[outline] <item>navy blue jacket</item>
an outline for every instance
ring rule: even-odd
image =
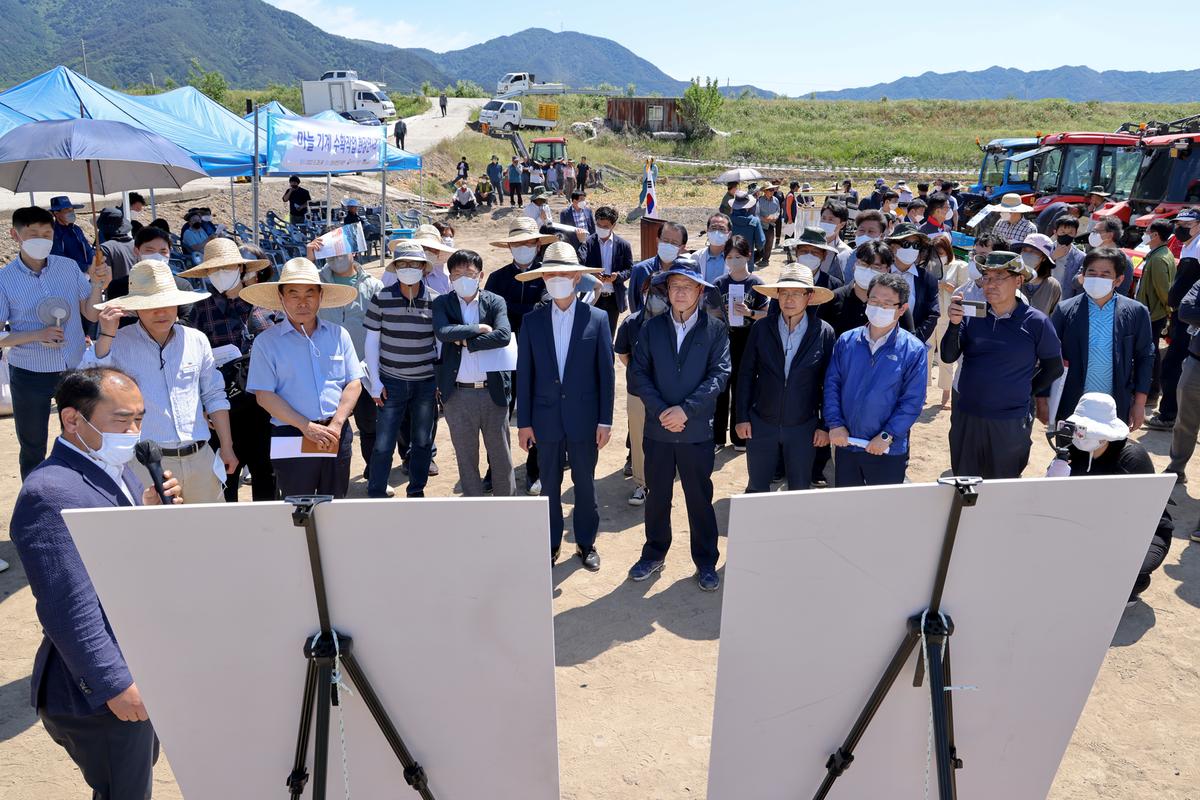
[[[80,227],[76,224],[65,226],[55,221],[53,225],[53,243],[51,254],[66,257],[76,262],[81,270],[86,272],[90,268],[94,253],[94,249]]]
[[[909,301],[913,319],[914,333],[921,342],[928,342],[933,335],[940,314],[938,284],[935,276],[924,268],[917,266],[909,269],[916,269],[914,284],[915,288],[914,296]]]
[[[802,425],[819,416],[823,398],[824,377],[836,340],[833,328],[811,311],[807,312],[808,325],[786,378],[784,371],[784,349],[779,327],[780,313],[776,310],[752,324],[736,378],[737,386],[736,422],[751,422],[750,413],[770,424],[788,427]]]
[[[615,388],[615,370],[607,312],[576,300],[572,327],[563,378],[559,378],[552,319],[553,304],[549,303],[529,313],[518,337],[518,368],[516,372],[517,412],[517,427],[532,427],[538,442],[560,441],[585,442],[595,440],[597,425],[612,425]]]
[[[753,208],[739,210],[735,209],[730,213],[731,227],[731,235],[740,235],[747,239],[753,249],[758,252],[765,244],[766,236],[762,224]]]
[[[109,475],[93,461],[56,441],[49,457],[28,475],[15,502],[9,530],[36,601],[36,612],[43,629],[43,639],[35,657],[32,674],[31,705],[57,715],[89,716],[105,712],[105,704],[134,683],[111,627],[61,512],[66,509],[130,506],[130,502]],[[138,478],[126,467],[122,477],[136,503],[140,505],[143,488]]]
[[[640,311],[644,304],[641,288],[642,282],[650,278],[664,268],[661,259],[656,255],[651,258],[634,264],[631,268],[628,290],[628,307],[632,312]]]
[[[543,279],[539,278],[526,282],[516,280],[518,270],[515,263],[511,263],[492,273],[487,279],[484,287],[487,291],[499,296],[505,301],[508,319],[513,333],[519,333],[524,316],[543,302],[545,291],[545,285]],[[531,270],[537,268],[541,263],[536,259],[527,269]]]
[[[1115,292],[1110,302],[1116,303],[1113,319],[1113,386],[1109,393],[1114,399],[1118,416],[1127,422],[1134,392],[1149,393],[1154,359],[1154,348],[1148,309],[1139,302]],[[1060,420],[1072,414],[1084,390],[1088,361],[1090,333],[1088,296],[1084,293],[1060,302],[1050,317],[1061,343],[1063,359],[1068,365],[1057,415]]]
[[[433,306],[434,333],[441,346],[441,357],[436,366],[437,384],[443,404],[454,393],[461,360],[462,346],[455,342],[466,341],[466,348],[471,352],[506,348],[512,335],[504,301],[494,293],[484,290],[478,294],[480,324],[490,325],[491,333],[480,334],[476,325],[464,325],[458,294],[452,293],[441,295],[434,299]],[[507,407],[511,396],[511,373],[487,372],[486,381],[491,398],[496,405]]]
[[[583,227],[588,231],[589,235],[594,234],[596,229],[593,211],[589,208],[583,209],[584,221]],[[559,215],[559,220],[562,225],[575,226],[575,220],[572,208],[568,204],[568,207],[562,210]],[[578,239],[576,238],[571,244],[578,244]]]
[[[671,313],[661,314],[646,321],[641,328],[628,371],[629,391],[644,402],[646,414],[644,435],[652,440],[676,443],[697,443],[712,440],[716,401],[730,377],[731,363],[727,327],[701,309],[697,313],[696,323],[685,337],[681,348],[676,347],[676,335]],[[684,432],[668,432],[659,422],[659,417],[666,409],[678,404],[688,417]]]
[[[612,286],[616,296],[619,312],[624,312],[628,306],[626,291],[626,286],[631,276],[633,268],[631,243],[613,232],[611,236],[613,249],[611,267],[612,273],[617,276]],[[601,242],[598,236],[594,233],[585,240],[579,251],[580,263],[589,268],[602,269]]]
[[[871,440],[885,430],[894,438],[889,447],[889,456],[907,453],[909,431],[922,412],[926,394],[928,363],[925,345],[912,334],[897,327],[873,355],[870,351],[867,325],[846,332],[838,338],[825,377],[823,414],[825,423],[830,430],[840,427],[847,428],[850,437]],[[850,446],[848,450],[862,451],[862,448]]]

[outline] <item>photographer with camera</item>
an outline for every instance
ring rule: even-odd
[[[1127,439],[1131,428],[1120,418],[1113,397],[1099,392],[1089,392],[1082,396],[1072,415],[1057,424],[1054,443],[1057,458],[1048,466],[1045,477],[1064,477],[1110,475],[1154,474],[1155,470],[1147,450],[1138,442]],[[1164,508],[1129,598],[1128,605],[1135,603],[1151,582],[1150,574],[1162,564],[1170,548],[1174,526],[1168,511]]]

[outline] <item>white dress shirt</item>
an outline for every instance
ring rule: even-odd
[[[119,367],[134,378],[142,393],[146,411],[142,426],[143,438],[167,447],[177,447],[198,441],[207,442],[210,436],[205,414],[230,409],[224,378],[215,366],[211,347],[205,335],[196,329],[175,324],[165,346],[161,348],[140,323],[121,328],[112,340],[109,353],[103,358],[97,357],[94,345],[85,352],[82,364],[86,366],[98,365]]]
[[[57,440],[68,448],[78,453],[91,461],[109,475],[132,505],[138,505],[122,477],[124,467],[114,467],[96,458],[92,455],[73,444],[61,435]]]
[[[681,323],[677,319],[674,310],[670,312],[677,339],[677,351],[681,350],[684,340],[691,329],[695,327],[697,321],[699,310],[699,304],[698,303],[691,315]]]
[[[570,344],[570,339],[578,303],[573,299],[569,307],[564,311],[556,303],[552,303],[551,315],[552,327],[559,379],[563,380]]]
[[[464,345],[461,349],[461,358],[456,380],[462,383],[477,383],[486,381],[487,375],[479,366],[477,354],[471,351]],[[480,317],[479,296],[478,292],[469,304],[460,297],[458,299],[464,325],[478,325]]]

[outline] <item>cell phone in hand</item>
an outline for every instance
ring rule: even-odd
[[[987,303],[984,301],[977,301],[963,300],[962,303],[965,317],[970,317],[981,318],[986,317],[987,311]]]

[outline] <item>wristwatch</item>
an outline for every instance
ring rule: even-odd
[[[890,442],[893,438],[891,434],[886,431],[882,431],[878,436],[885,442]]]

